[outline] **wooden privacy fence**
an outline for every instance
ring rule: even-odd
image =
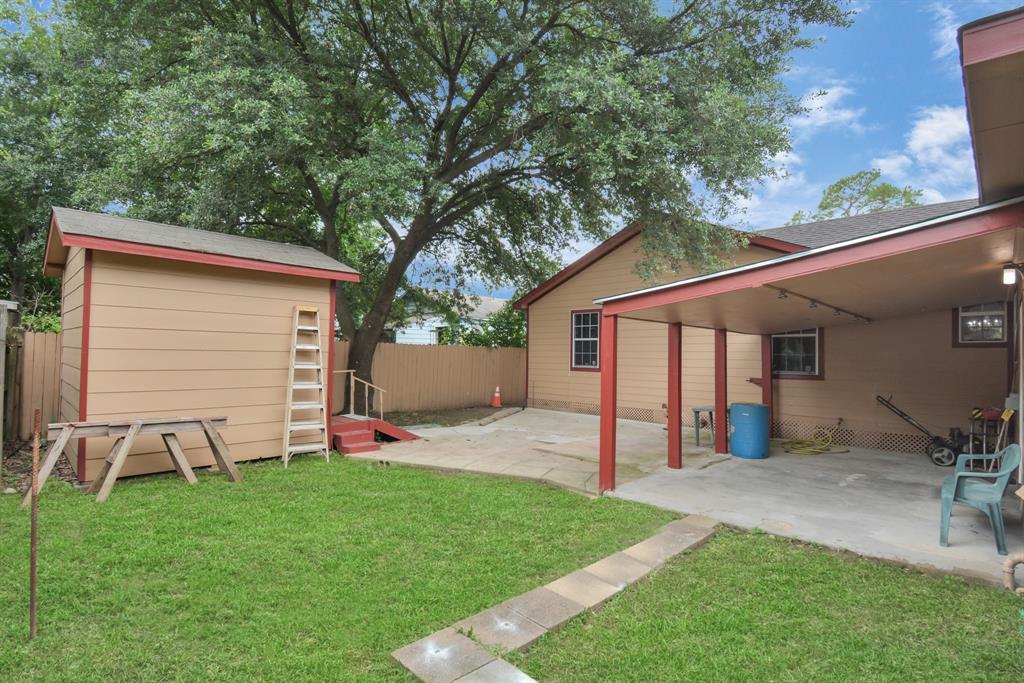
[[[386,389],[385,406],[386,411],[434,410],[477,406],[488,404],[495,387],[500,385],[504,405],[525,405],[526,395],[525,377],[526,349],[392,344],[380,344],[376,351],[373,369],[373,382]],[[5,431],[9,438],[31,439],[33,409],[40,408],[43,424],[59,421],[61,335],[56,333],[26,333],[22,336],[12,333],[8,341],[8,365],[6,395],[9,399],[6,404]],[[349,342],[335,342],[335,369],[345,369],[347,362]],[[334,406],[339,410],[344,402],[344,376],[340,374],[335,379]]]
[[[430,345],[380,344],[376,350],[372,372],[373,383],[386,389],[385,411],[434,410],[478,406],[489,403],[495,387],[500,385],[504,405],[525,405],[526,395],[525,375],[526,367],[526,350],[519,348],[497,348]],[[349,342],[335,342],[335,369],[344,369],[347,364]],[[337,411],[344,402],[344,382],[336,378],[333,398]]]
[[[34,409],[40,409],[43,424],[59,421],[59,403],[61,335],[57,333],[11,333],[8,339],[8,370],[5,390],[7,414],[5,418],[5,435],[27,441],[32,435],[32,418]]]

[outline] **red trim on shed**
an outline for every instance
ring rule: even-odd
[[[327,402],[327,433],[329,448],[333,448],[333,407],[335,356],[335,324],[337,288],[337,281],[330,281],[328,285],[330,306],[327,317],[328,325],[328,357]]]
[[[88,421],[88,375],[91,317],[92,263],[92,250],[86,249],[84,253],[83,282],[83,307],[80,358],[79,399],[79,421]],[[86,438],[78,438],[77,465],[77,477],[80,482],[86,481]]]
[[[283,264],[244,258],[122,241],[78,235],[60,233],[63,246],[75,246],[105,251],[220,266],[340,281],[359,282],[358,274]]]

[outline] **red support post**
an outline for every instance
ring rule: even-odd
[[[600,322],[599,340],[600,386],[600,432],[599,469],[599,493],[615,489],[617,381],[617,315],[605,316],[602,311]]]
[[[761,381],[762,403],[768,406],[768,411],[769,437],[773,436],[773,419],[774,415],[773,394],[772,362],[771,335],[765,334],[761,336]]]
[[[667,421],[668,441],[667,468],[682,469],[682,427],[681,423],[682,409],[681,384],[681,323],[669,323],[668,328],[668,372]]]
[[[727,385],[727,331],[723,329],[715,329],[714,357],[715,371],[715,413],[714,417],[715,435],[715,453],[728,453],[728,429],[727,412],[728,408]]]

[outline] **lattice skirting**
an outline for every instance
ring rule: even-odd
[[[839,445],[916,454],[925,452],[930,440],[923,435],[861,430],[842,428],[833,433],[833,442]],[[805,420],[777,420],[773,422],[773,436],[780,439],[812,439],[820,429],[832,429],[834,424],[809,422]],[[551,410],[595,415],[599,415],[599,405],[591,403],[529,398],[528,407]],[[666,413],[664,409],[654,409],[620,406],[617,409],[617,418],[662,424],[666,423]],[[690,429],[694,427],[692,410],[684,408],[682,419],[683,426]],[[702,427],[708,428],[707,415],[703,414]]]

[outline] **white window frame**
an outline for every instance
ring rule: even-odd
[[[959,344],[968,346],[975,345],[1005,345],[1007,342],[1007,329],[1009,318],[1007,305],[1005,301],[1001,302],[995,301],[978,304],[957,307],[956,312],[956,322],[957,340]],[[1003,318],[1002,333],[1002,338],[997,340],[965,340],[963,337],[963,320],[965,315],[970,317],[990,315],[997,312],[996,307],[1001,308],[1001,313]],[[975,306],[982,306],[989,307],[993,310],[971,311],[964,312],[964,309],[973,307]]]
[[[771,334],[772,369],[773,376],[782,377],[821,377],[821,332],[820,328],[810,328],[806,329],[790,331],[790,332]],[[812,337],[814,340],[814,371],[802,371],[776,370],[774,367],[774,342],[775,338],[792,338],[795,337]]]
[[[570,322],[571,329],[570,356],[570,368],[573,370],[595,371],[600,369],[600,311],[596,310],[582,310],[580,311],[572,311]],[[595,365],[581,365],[577,364],[576,352],[576,341],[592,341],[596,343]],[[596,331],[595,336],[591,337],[577,337],[577,316],[595,316],[597,321],[592,325]],[[591,326],[588,322],[587,327]]]

